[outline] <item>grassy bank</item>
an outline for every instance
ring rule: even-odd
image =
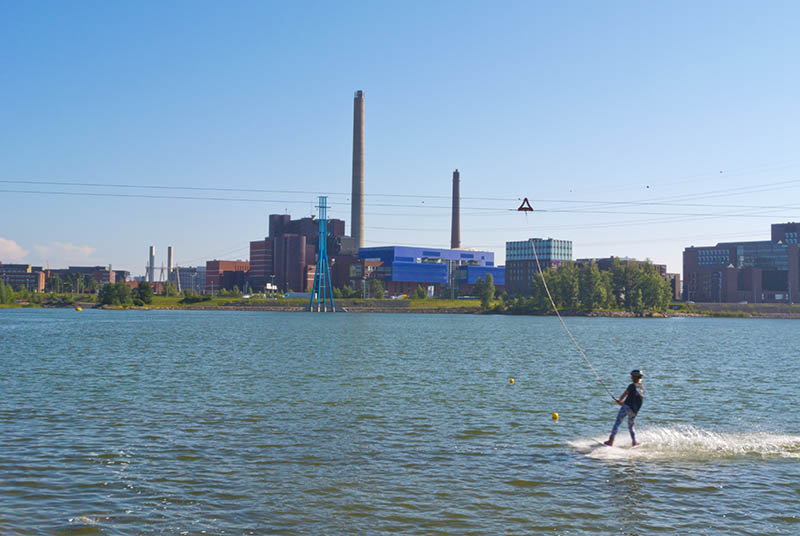
[[[495,307],[499,302],[493,303],[489,311],[482,311],[479,300],[455,300],[430,298],[418,300],[400,300],[347,298],[335,300],[337,310],[352,312],[390,312],[447,313],[462,314],[489,313],[510,314],[501,307]],[[309,300],[302,298],[251,298],[217,297],[191,303],[183,303],[183,297],[153,296],[152,303],[141,307],[129,306],[105,306],[110,309],[233,310],[255,310],[300,311],[307,307]],[[747,304],[693,303],[673,302],[667,311],[643,316],[695,316],[725,318],[800,318],[800,305],[788,304]],[[85,309],[96,307],[93,295],[43,294],[37,296],[35,301],[20,300],[10,304],[0,304],[0,308],[41,307],[81,307]],[[564,316],[593,316],[632,317],[638,315],[620,310],[598,310],[590,313],[561,311]],[[547,316],[554,313],[539,313]]]

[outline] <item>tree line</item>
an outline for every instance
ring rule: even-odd
[[[573,262],[567,262],[544,270],[544,277],[556,306],[560,311],[575,312],[589,312],[597,310],[623,310],[641,314],[648,311],[664,311],[672,300],[672,290],[670,284],[651,262],[625,262],[615,259],[610,269],[601,271],[593,261],[580,267]],[[551,312],[552,307],[541,277],[537,275],[533,281],[533,289],[530,297],[518,297],[506,305],[509,312],[520,314],[542,313]]]
[[[115,305],[120,306],[135,305],[140,306],[152,303],[154,294],[152,286],[148,281],[140,281],[136,288],[132,289],[123,281],[105,284],[98,293],[96,302],[101,305]]]

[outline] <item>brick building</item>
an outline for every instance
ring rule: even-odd
[[[263,240],[255,241],[250,241],[250,270],[248,274],[249,285],[254,289],[262,289],[269,283],[273,283],[275,275],[274,266],[274,242],[270,237]]]
[[[212,293],[218,291],[223,288],[231,291],[235,285],[242,289],[246,274],[249,271],[250,265],[249,261],[237,260],[233,261],[219,260],[213,260],[206,263],[206,285],[205,289],[206,293]]]
[[[21,286],[32,292],[43,292],[45,287],[45,274],[40,267],[36,267],[26,264],[4,264],[0,263],[0,279],[6,285],[10,286],[15,290]]]
[[[111,269],[111,266],[70,266],[65,269],[52,269],[46,270],[47,277],[54,276],[58,276],[63,279],[67,276],[74,275],[79,275],[97,281],[100,287],[106,284],[116,282],[117,272]]]
[[[798,249],[798,235],[800,223],[791,222],[772,225],[770,241],[733,242],[719,243],[714,246],[688,247],[683,252],[683,298],[688,301],[706,302],[795,303],[800,299],[800,253]]]
[[[250,269],[247,280],[251,288],[261,290],[268,284],[273,284],[282,292],[305,292],[313,283],[316,267],[319,236],[319,220],[309,217],[293,220],[286,214],[274,214],[269,216],[269,236],[264,239],[250,242]],[[328,222],[327,250],[330,257],[350,255],[353,259],[357,259],[357,251],[352,238],[344,235],[345,229],[345,221],[331,218]],[[332,272],[336,271],[331,261]]]

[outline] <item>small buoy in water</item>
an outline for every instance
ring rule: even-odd
[[[559,418],[559,414],[555,412],[553,414],[552,412],[551,418],[555,421],[557,421]]]
[[[83,310],[82,309],[81,307],[77,307],[76,310],[77,311],[79,312]]]
[[[510,384],[514,384],[514,380],[515,382],[514,378],[509,378],[509,382]]]

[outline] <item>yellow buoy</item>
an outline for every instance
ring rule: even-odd
[[[83,310],[82,309],[81,307],[77,307],[76,310],[77,311],[79,312]]]
[[[514,380],[515,382],[514,378],[509,378],[509,382],[510,384],[514,384]]]
[[[558,420],[559,418],[559,414],[555,412],[551,414],[551,416],[553,420]]]

